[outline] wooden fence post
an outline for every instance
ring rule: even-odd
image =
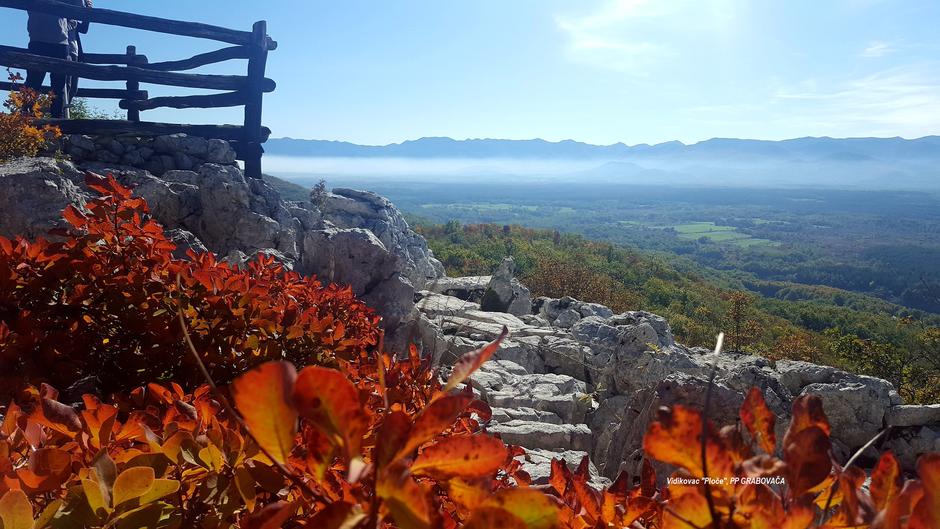
[[[147,58],[143,56],[137,56],[136,51],[136,47],[128,45],[126,49],[127,61],[127,65],[132,66],[146,62]],[[128,108],[127,115],[128,121],[135,122],[140,122],[140,111],[136,108]],[[135,80],[128,80],[126,83],[126,89],[129,91],[139,91],[140,87],[139,81]]]
[[[244,156],[246,176],[252,178],[262,178],[262,167],[261,160],[263,152],[262,117],[263,87],[268,50],[268,43],[266,21],[260,21],[253,24],[251,48],[248,65],[246,90],[248,101],[245,107],[245,119],[244,124],[245,140],[242,149]]]

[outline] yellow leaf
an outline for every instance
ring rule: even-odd
[[[0,518],[3,524],[3,529],[32,529],[33,523],[32,508],[28,498],[25,493],[19,490],[9,490],[0,500]]]
[[[140,505],[144,505],[151,503],[176,492],[180,489],[180,482],[172,479],[156,479],[151,490],[140,497],[139,501]]]
[[[92,511],[99,517],[104,517],[111,511],[110,506],[104,499],[102,495],[101,488],[97,482],[85,478],[81,483],[86,499]]]
[[[524,522],[527,529],[556,529],[560,527],[559,514],[559,508],[555,500],[538,490],[526,488],[518,488],[514,489],[505,489],[498,492],[482,504],[480,508],[490,508],[503,509]]]
[[[147,467],[132,467],[119,474],[115,481],[113,489],[113,506],[116,507],[127,501],[139,498],[144,495],[150,492],[154,486],[155,476],[153,468]]]

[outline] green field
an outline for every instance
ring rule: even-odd
[[[717,225],[713,222],[692,222],[690,223],[669,226],[678,233],[679,238],[687,240],[697,240],[704,237],[715,243],[726,243],[744,247],[761,246],[768,246],[775,245],[771,240],[754,238],[747,234],[739,232],[734,226],[723,226]]]

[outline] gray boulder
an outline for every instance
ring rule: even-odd
[[[506,257],[491,277],[480,303],[483,311],[502,312],[520,316],[532,313],[532,303],[530,291],[514,278],[515,270],[515,260],[511,257]]]
[[[371,231],[388,251],[396,255],[400,260],[401,276],[406,279],[417,289],[424,289],[428,282],[444,276],[443,266],[434,256],[423,237],[411,230],[401,213],[386,199],[370,192],[347,189],[334,189],[332,193],[326,194],[320,206],[324,218],[339,228],[361,228]]]

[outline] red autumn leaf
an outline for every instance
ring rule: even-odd
[[[382,441],[376,445],[376,461],[379,466],[383,467],[395,461],[396,457],[411,437],[411,433],[412,429],[411,420],[406,413],[399,411],[395,411],[386,416],[384,421],[378,431],[378,437]]]
[[[69,406],[51,399],[52,398],[42,398],[40,407],[37,409],[32,418],[38,422],[54,430],[67,435],[73,435],[81,430],[82,426],[78,414]]]
[[[419,447],[454,425],[458,417],[467,407],[473,399],[472,395],[459,394],[444,396],[433,401],[419,413],[415,419],[409,435],[406,441],[393,459],[407,456]]]
[[[792,405],[792,416],[790,424],[784,438],[784,444],[790,444],[789,438],[808,428],[816,427],[828,437],[830,433],[830,425],[824,412],[821,399],[815,395],[802,395],[795,399]]]
[[[874,506],[878,511],[882,510],[900,493],[901,487],[901,467],[891,451],[886,451],[881,456],[871,475],[871,481],[870,488],[871,496]]]
[[[293,390],[293,401],[301,416],[310,419],[311,423],[326,433],[335,437],[345,449],[347,457],[351,459],[358,455],[362,438],[368,427],[368,419],[360,406],[358,390],[342,372],[317,366],[311,366],[303,369],[299,374]]]
[[[940,453],[930,453],[919,457],[917,464],[917,473],[923,485],[923,495],[914,507],[909,523],[909,529],[935,529],[940,527]]]
[[[644,438],[643,447],[648,456],[679,467],[696,477],[703,477],[704,473],[701,448],[703,429],[703,419],[700,411],[680,405],[669,408],[660,408],[657,420],[650,425]],[[727,452],[721,444],[710,422],[705,421],[709,433],[706,448],[706,459],[709,477],[722,477],[731,475],[733,463]]]
[[[829,476],[832,466],[830,454],[831,448],[831,443],[827,434],[816,426],[811,427],[800,430],[795,434],[786,436],[783,451],[787,474],[787,483],[794,498],[798,497],[824,481]]]
[[[285,522],[295,514],[296,506],[292,503],[279,501],[265,506],[257,512],[249,515],[245,517],[240,525],[244,529],[281,529]]]
[[[466,353],[456,362],[445,386],[443,392],[449,392],[464,381],[495,353],[503,339],[508,335],[508,329],[504,326],[500,334],[497,339],[477,350]]]
[[[291,399],[291,393],[297,375],[292,364],[285,362],[268,362],[248,371],[233,382],[232,389],[235,402],[249,429],[262,447],[279,463],[284,464],[289,457],[294,444],[294,437],[296,432],[297,414]]]
[[[769,409],[761,391],[756,387],[752,387],[740,409],[740,418],[752,437],[757,440],[762,449],[769,454],[773,454],[776,448],[775,424],[776,417]]]
[[[411,467],[411,473],[420,476],[430,476],[442,480],[455,477],[470,478],[480,478],[493,475],[507,459],[507,449],[502,441],[493,437],[481,435],[450,437],[426,448],[417,458]]]

